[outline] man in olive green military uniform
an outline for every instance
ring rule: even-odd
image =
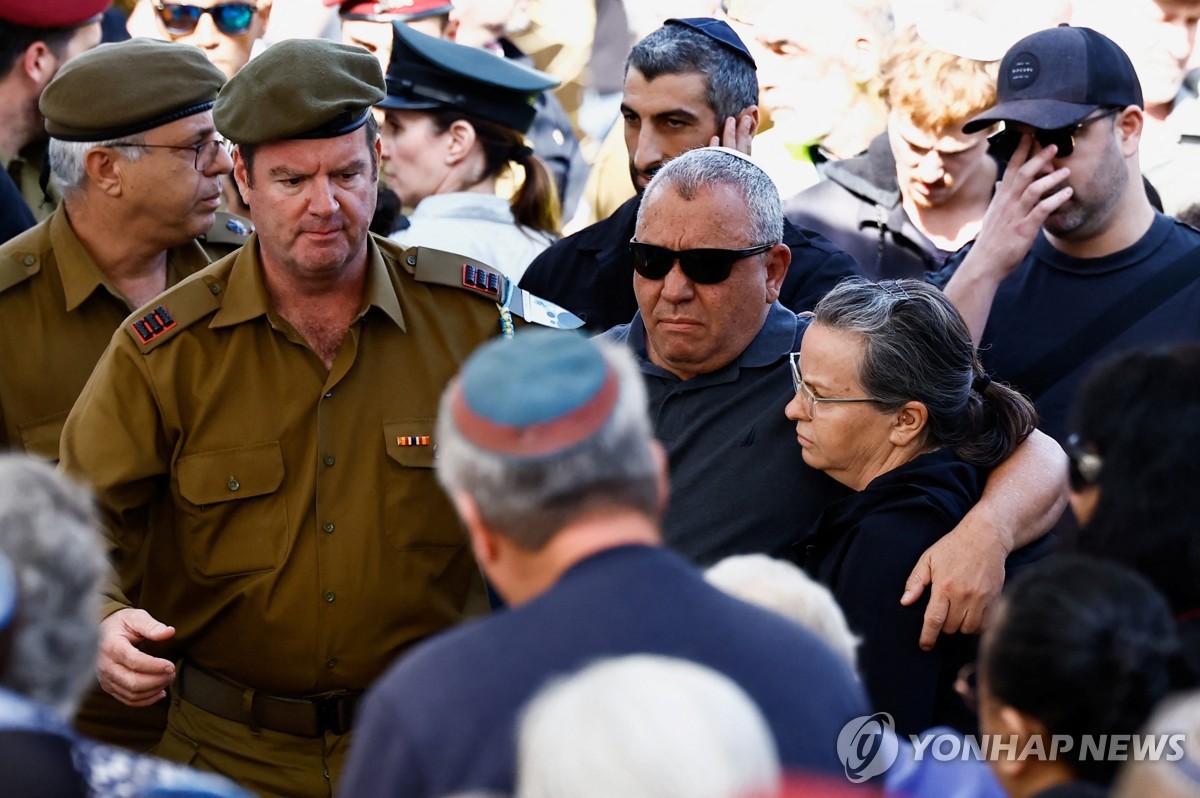
[[[0,438],[0,445],[57,461],[61,430],[68,414],[113,333],[131,311],[210,262],[194,239],[211,225],[222,176],[233,167],[216,136],[211,109],[225,77],[194,48],[142,39],[95,48],[66,64],[42,95],[41,107],[51,134],[50,158],[64,190],[64,202],[50,218],[0,246]],[[78,725],[88,734],[127,747],[145,749],[157,741],[165,721],[165,710],[132,712],[98,690],[86,703]]]
[[[329,796],[342,766],[358,696],[399,652],[483,605],[480,577],[453,508],[434,478],[434,423],[439,394],[469,352],[503,328],[497,302],[509,289],[501,274],[442,252],[402,248],[369,234],[380,150],[371,109],[386,93],[379,63],[363,49],[317,40],[288,40],[252,60],[221,90],[214,112],[218,130],[236,144],[234,174],[257,229],[245,246],[138,310],[118,331],[66,423],[61,466],[92,484],[107,516],[116,572],[105,603],[99,676],[104,688],[130,706],[154,703],[171,687],[169,727],[156,753],[226,774],[267,795]]]
[[[45,157],[46,133],[38,106],[39,96],[58,70],[72,58],[101,42],[100,18],[112,0],[57,0],[53,2],[31,2],[27,0],[0,0],[0,166],[3,170],[0,180],[15,185],[24,198],[33,221],[46,219],[59,203],[60,195],[53,182],[41,184]]]

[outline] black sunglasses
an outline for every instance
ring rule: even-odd
[[[155,5],[164,26],[173,35],[188,35],[194,32],[205,12],[210,14],[218,31],[225,35],[234,36],[245,34],[249,29],[257,9],[255,3],[243,2],[218,3],[210,7],[173,3],[159,3]]]
[[[664,280],[677,260],[685,276],[696,284],[717,284],[728,278],[736,262],[744,258],[765,253],[777,244],[772,243],[739,249],[721,249],[703,248],[678,251],[667,248],[631,240],[629,245],[632,254],[634,271],[648,280]]]
[[[1069,459],[1068,468],[1069,481],[1072,490],[1078,493],[1086,487],[1097,484],[1100,480],[1103,470],[1103,459],[1101,455],[1089,449],[1081,440],[1077,434],[1071,434],[1065,443],[1063,448]]]
[[[1095,122],[1113,115],[1121,111],[1122,107],[1111,107],[1100,114],[1069,126],[1053,129],[1032,129],[1032,135],[1042,148],[1054,144],[1057,148],[1056,158],[1066,158],[1074,152],[1075,137],[1081,129]],[[990,152],[996,157],[1006,163],[1011,159],[1020,143],[1023,133],[1015,129],[1007,128],[988,137]]]

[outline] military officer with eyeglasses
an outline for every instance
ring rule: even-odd
[[[223,178],[233,165],[215,130],[211,109],[225,77],[196,48],[142,39],[99,46],[64,65],[42,95],[40,105],[50,137],[49,160],[63,190],[63,203],[51,217],[0,247],[0,436],[0,445],[56,461],[64,421],[112,335],[132,310],[208,264],[209,259],[196,239],[212,226]],[[116,700],[98,694],[87,702],[80,726],[91,736],[142,750],[160,737],[165,710],[120,711]]]

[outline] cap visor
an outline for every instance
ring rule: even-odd
[[[443,104],[423,99],[399,97],[394,95],[388,95],[374,106],[386,110],[430,110],[444,107]]]
[[[1100,106],[1093,104],[1079,104],[1047,99],[1029,99],[1027,100],[1016,100],[1000,104],[971,119],[963,125],[963,132],[969,134],[985,128],[1000,121],[1022,123],[1038,129],[1049,130],[1066,127],[1076,123]]]

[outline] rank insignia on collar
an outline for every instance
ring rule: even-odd
[[[500,274],[484,268],[468,264],[462,264],[462,283],[464,287],[474,289],[490,295],[499,296],[500,292]]]
[[[176,323],[163,304],[132,323],[133,329],[143,343],[148,343],[174,327]]]
[[[397,446],[428,446],[431,441],[431,436],[397,436]]]

